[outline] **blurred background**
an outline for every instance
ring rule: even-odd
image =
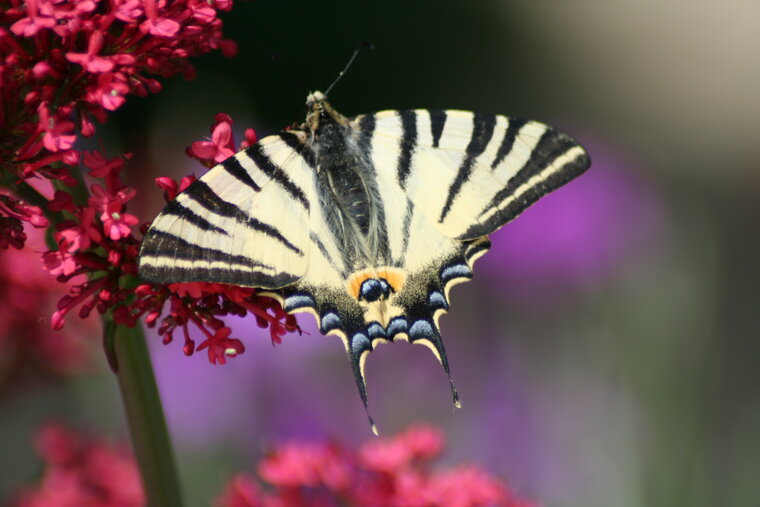
[[[427,349],[402,343],[378,348],[367,363],[370,408],[383,435],[420,421],[438,424],[450,439],[445,462],[479,462],[524,495],[548,506],[759,506],[757,477],[760,466],[760,285],[757,194],[760,189],[760,4],[746,0],[673,2],[577,0],[573,2],[438,1],[434,2],[238,2],[223,18],[225,35],[239,43],[239,56],[229,60],[217,54],[196,59],[196,80],[170,79],[160,94],[145,99],[133,98],[99,131],[109,154],[135,152],[128,174],[141,193],[130,211],[149,221],[163,204],[152,178],[203,172],[184,152],[186,145],[205,136],[216,112],[231,114],[239,141],[245,127],[253,127],[261,137],[301,119],[307,90],[327,88],[360,42],[372,41],[377,49],[364,52],[331,94],[332,105],[347,116],[381,109],[457,108],[539,119],[570,132],[591,152],[592,170],[525,212],[519,219],[493,235],[493,250],[477,263],[475,280],[452,291],[452,310],[441,322],[452,371],[464,408],[453,412],[445,374]],[[153,357],[189,505],[207,505],[234,472],[251,467],[269,445],[291,438],[337,438],[354,445],[371,435],[340,340],[319,335],[310,316],[300,316],[305,335],[286,335],[282,345],[272,348],[267,332],[244,320],[235,323],[234,335],[244,338],[247,352],[223,367],[210,365],[203,352],[186,359],[179,343],[164,346],[150,333]],[[69,335],[95,334],[85,373],[0,381],[0,496],[36,476],[40,466],[30,444],[37,427],[53,418],[118,436],[127,435],[116,385],[100,352],[96,328],[70,318]],[[39,310],[41,330],[54,307]]]

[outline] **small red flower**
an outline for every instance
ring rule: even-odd
[[[46,149],[52,152],[56,152],[70,149],[76,139],[76,135],[71,133],[75,127],[73,123],[67,120],[60,120],[50,116],[48,106],[43,102],[38,109],[40,130],[44,133],[43,138],[43,144]]]
[[[28,16],[21,19],[14,23],[11,27],[11,31],[18,36],[29,37],[33,37],[38,31],[43,29],[52,28],[57,22],[51,17],[52,13],[51,7],[48,3],[35,0],[27,0],[25,3]]]
[[[208,347],[208,355],[209,361],[213,364],[226,364],[227,357],[234,357],[244,352],[245,348],[241,341],[237,339],[230,339],[231,328],[223,327],[215,331],[214,335],[203,342],[198,346],[197,350],[202,350]]]
[[[138,223],[138,219],[134,215],[123,213],[113,212],[108,215],[103,214],[101,217],[106,236],[113,240],[117,240],[129,237],[132,232],[132,227]]]
[[[100,212],[100,216],[106,236],[113,240],[117,240],[131,236],[131,228],[138,223],[137,217],[123,212],[123,209],[126,203],[133,198],[136,192],[133,188],[126,187],[115,193],[110,193],[97,184],[91,186],[92,195],[89,200],[89,204],[94,208]]]
[[[103,45],[104,36],[103,32],[97,30],[92,32],[89,38],[87,53],[80,53],[70,52],[66,53],[66,59],[73,63],[77,63],[83,67],[90,73],[97,73],[110,72],[114,67],[114,63],[107,58],[97,55]]]
[[[90,101],[99,103],[105,109],[111,111],[115,110],[125,103],[126,99],[125,97],[130,90],[123,77],[117,73],[105,72],[98,76],[97,83],[97,87],[92,90],[88,96]]]
[[[244,135],[245,139],[241,143],[241,149],[244,149],[258,142],[257,136],[254,130],[250,128],[245,130]]]
[[[92,243],[101,243],[102,236],[95,225],[95,208],[87,207],[82,209],[79,215],[79,222],[72,223],[71,227],[62,228],[56,235],[59,240],[59,244],[65,244],[68,252],[83,251],[89,249]]]
[[[44,253],[42,257],[44,269],[54,276],[64,275],[65,276],[73,274],[79,267],[74,256],[70,253],[69,246],[64,239],[59,245],[60,249],[56,251],[49,251]]]
[[[189,150],[189,154],[203,162],[207,162],[210,165],[214,165],[227,159],[235,153],[231,126],[233,121],[226,115],[220,114],[215,117],[215,123],[211,128],[212,135],[210,140],[193,142]]]
[[[202,24],[208,24],[216,19],[216,11],[214,7],[208,3],[204,4],[198,3],[199,4],[192,5],[190,9],[192,13],[193,18],[197,21]]]
[[[171,38],[179,31],[180,24],[173,19],[166,17],[160,17],[157,15],[158,7],[156,0],[144,0],[144,6],[146,15],[148,19],[140,25],[140,30],[144,33],[149,33],[154,36]]]
[[[119,157],[107,158],[97,150],[91,151],[83,151],[84,157],[83,163],[89,170],[88,174],[93,177],[105,179],[108,183],[123,170],[125,162],[131,158],[131,152]]]
[[[139,20],[144,14],[141,0],[127,0],[125,1],[119,0],[115,3],[117,4],[115,16],[118,19],[126,23],[133,23]]]

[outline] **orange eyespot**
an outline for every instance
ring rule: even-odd
[[[398,292],[402,289],[406,276],[405,271],[399,268],[391,267],[382,267],[376,269],[372,268],[368,268],[354,273],[350,275],[347,281],[346,286],[348,292],[356,301],[360,300],[360,294],[362,285],[365,280],[372,279],[384,279],[391,288],[393,292]]]
[[[373,278],[373,274],[368,270],[364,270],[351,274],[347,281],[347,290],[351,297],[358,301],[359,297],[359,293],[361,285],[364,281],[369,278]]]

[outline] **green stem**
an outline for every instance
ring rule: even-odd
[[[109,362],[116,373],[124,404],[136,457],[140,471],[148,507],[180,507],[182,503],[181,492],[172,449],[160,399],[143,331],[139,325],[132,328],[115,325],[107,316],[104,320],[104,344]]]

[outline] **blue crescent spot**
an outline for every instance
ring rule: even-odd
[[[365,350],[371,348],[369,339],[363,333],[358,333],[352,336],[352,343],[351,347],[353,352],[356,354],[360,353]]]
[[[410,338],[413,340],[421,338],[433,338],[435,335],[432,325],[428,321],[422,320],[417,320],[411,327],[409,331]]]
[[[295,309],[306,307],[314,307],[315,303],[314,299],[308,295],[293,295],[286,298],[285,303],[285,311],[291,311]]]
[[[341,321],[339,317],[335,312],[329,312],[322,315],[321,320],[321,324],[320,329],[323,334],[333,329],[339,328],[341,325]]]
[[[367,331],[368,335],[372,338],[386,338],[386,332],[382,325],[377,322],[374,322],[368,326]]]
[[[472,276],[472,273],[469,267],[463,264],[457,264],[446,267],[441,273],[441,277],[444,282],[447,282],[452,279],[459,278],[468,278]]]
[[[408,321],[403,317],[396,317],[391,320],[387,328],[387,336],[392,337],[399,333],[405,333],[408,328]]]
[[[433,308],[437,309],[439,308],[448,309],[448,304],[444,296],[440,291],[434,291],[429,294],[428,299],[428,305]]]

